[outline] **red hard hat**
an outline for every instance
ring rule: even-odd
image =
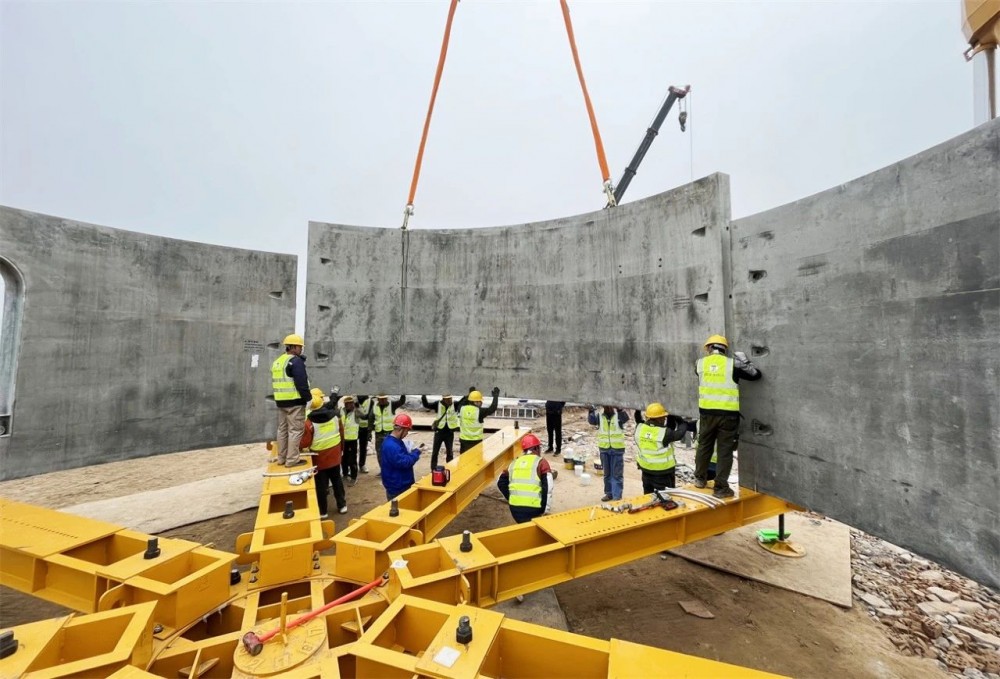
[[[410,416],[404,413],[400,413],[395,416],[393,421],[393,425],[399,427],[403,427],[408,429],[412,428],[412,420]]]
[[[540,448],[541,446],[541,442],[533,433],[528,433],[522,438],[521,443],[522,450],[526,451],[537,447]]]

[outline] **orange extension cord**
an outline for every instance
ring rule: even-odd
[[[427,113],[419,146],[406,207],[404,211],[403,230],[407,227],[409,216],[413,214],[414,201],[432,116],[447,54],[454,17],[459,0],[451,0],[444,34]],[[604,188],[609,200],[609,204],[614,205],[614,197],[604,147],[582,69],[576,44],[567,0],[560,0],[561,8],[574,61],[592,130],[598,161],[604,184]]]

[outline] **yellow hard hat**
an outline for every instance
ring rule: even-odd
[[[650,419],[668,416],[668,413],[662,404],[657,402],[653,402],[648,405],[645,412],[645,418]]]
[[[718,344],[728,348],[729,345],[727,340],[724,336],[716,334],[708,338],[704,344],[705,347],[707,347],[714,344]]]
[[[482,401],[483,397],[482,393],[476,390],[469,393],[468,400],[471,402]]]
[[[284,338],[283,343],[285,345],[304,346],[304,341],[301,335],[295,334],[290,334]]]
[[[324,392],[319,388],[312,388],[310,391],[313,397],[317,397],[321,399],[325,396]]]
[[[322,407],[324,403],[322,396],[316,396],[314,395],[311,401],[310,406],[312,410],[316,410]]]
[[[354,403],[356,398],[352,395],[345,395],[343,398],[343,404]]]

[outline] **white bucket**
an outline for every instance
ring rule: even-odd
[[[590,485],[591,481],[591,475],[587,473],[580,474],[580,479],[581,485]]]
[[[580,464],[576,464],[574,468],[574,472],[577,477],[581,477],[584,476],[583,466]],[[589,477],[589,475],[586,475],[587,476]]]

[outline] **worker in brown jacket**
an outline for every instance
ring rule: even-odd
[[[311,411],[307,418],[305,429],[301,442],[302,449],[315,453],[314,464],[318,470],[315,477],[315,486],[321,518],[328,518],[328,500],[329,486],[332,484],[339,514],[347,513],[347,501],[341,471],[344,434],[344,429],[335,402],[331,401]]]

